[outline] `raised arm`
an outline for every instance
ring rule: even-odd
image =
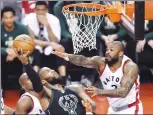
[[[136,64],[130,61],[130,62],[127,63],[124,67],[124,73],[123,77],[121,81],[121,86],[122,87],[111,90],[104,90],[96,88],[92,86],[92,87],[87,88],[88,92],[93,93],[93,96],[98,95],[102,95],[110,97],[121,97],[125,98],[127,96],[134,84],[137,79],[138,75],[138,68]]]
[[[35,71],[30,64],[26,64],[24,65],[25,71],[27,74],[29,78],[32,83],[34,91],[38,93],[40,97],[43,95],[44,91],[44,89],[39,76],[38,75]]]
[[[29,78],[32,83],[34,91],[37,92],[40,97],[44,94],[44,91],[43,86],[41,82],[40,77],[38,75],[29,63],[28,57],[27,56],[29,52],[29,50],[26,54],[24,53],[23,53],[22,49],[21,49],[17,48],[19,49],[14,49],[18,58],[22,63],[24,67],[25,71],[27,74]],[[20,51],[20,55],[19,53]]]
[[[52,53],[54,54],[66,60],[66,61],[70,61],[72,63],[76,65],[85,67],[90,68],[94,68],[98,70],[100,70],[101,67],[104,66],[105,62],[104,64],[104,59],[102,57],[98,56],[91,57],[91,58],[83,56],[84,55],[78,55],[63,53],[59,52],[56,51]]]

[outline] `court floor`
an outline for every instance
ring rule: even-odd
[[[153,114],[153,84],[141,84],[140,91],[140,98],[143,104],[144,110],[144,114]],[[19,97],[19,91],[13,90],[9,90],[6,92],[6,96],[4,100],[6,105],[7,105],[15,109],[16,103]],[[93,100],[97,103],[97,107],[96,112],[98,114],[106,114],[107,112],[108,107],[108,103],[106,97],[98,96],[96,97],[94,97]]]

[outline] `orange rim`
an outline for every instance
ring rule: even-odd
[[[70,4],[63,7],[62,11],[66,13],[73,14],[84,14],[88,16],[98,16],[102,15],[107,14],[110,19],[112,22],[116,22],[120,21],[121,17],[121,13],[123,8],[123,4],[121,3],[117,3],[114,5],[104,5],[92,3],[81,3],[77,4]],[[96,8],[98,11],[81,12],[75,11],[69,11],[68,8],[72,8],[74,7],[80,7],[84,8],[82,7],[91,8]],[[131,15],[129,16],[131,17],[134,10],[134,5],[132,5],[126,4],[126,10],[127,14]]]
[[[85,14],[89,16],[97,16],[101,15],[106,14],[106,9],[107,5],[104,5],[92,3],[81,3],[77,4],[71,4],[64,6],[62,10],[63,10],[63,12],[71,14]],[[68,8],[74,7],[78,6],[76,7],[83,7],[92,8],[96,7],[94,8],[99,9],[99,11],[95,11],[91,12],[93,11],[87,12],[81,12],[73,11],[69,11]]]

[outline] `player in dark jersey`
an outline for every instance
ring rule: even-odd
[[[95,108],[95,104],[91,99],[85,92],[83,88],[80,86],[73,85],[69,86],[64,89],[60,86],[59,82],[60,80],[60,76],[54,71],[48,68],[46,69],[42,68],[39,75],[35,72],[29,63],[28,58],[27,56],[22,53],[22,49],[19,50],[15,52],[19,52],[18,51],[22,54],[20,55],[17,54],[19,59],[23,64],[26,72],[33,85],[33,87],[34,91],[38,93],[39,99],[42,107],[46,114],[48,115],[52,114],[53,115],[71,115],[69,114],[85,115],[86,113],[86,109],[83,104],[82,101],[86,102],[85,103],[85,105],[90,105],[89,108],[89,109],[93,111]],[[46,80],[51,83],[52,83],[53,88],[52,86],[51,89],[50,89],[42,85],[41,79],[44,80]],[[47,84],[46,86],[48,86]],[[44,81],[43,82],[44,84]]]

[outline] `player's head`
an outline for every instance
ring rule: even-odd
[[[37,15],[45,15],[48,11],[48,6],[46,2],[44,1],[38,1],[36,2],[35,11]]]
[[[60,84],[61,80],[61,79],[58,73],[52,69],[51,69],[47,67],[44,67],[40,69],[39,74],[41,80],[45,80],[49,82],[49,83],[53,85],[56,84]]]
[[[122,42],[118,41],[114,41],[110,43],[107,47],[105,55],[105,59],[106,63],[110,65],[115,64],[121,57],[122,59],[122,57],[124,53],[124,46]]]
[[[22,87],[25,91],[33,90],[32,82],[30,80],[26,73],[24,73],[20,76],[19,81],[19,82]]]
[[[4,7],[1,11],[1,18],[3,23],[6,27],[10,28],[14,25],[15,19],[15,10],[11,7],[8,6]]]

